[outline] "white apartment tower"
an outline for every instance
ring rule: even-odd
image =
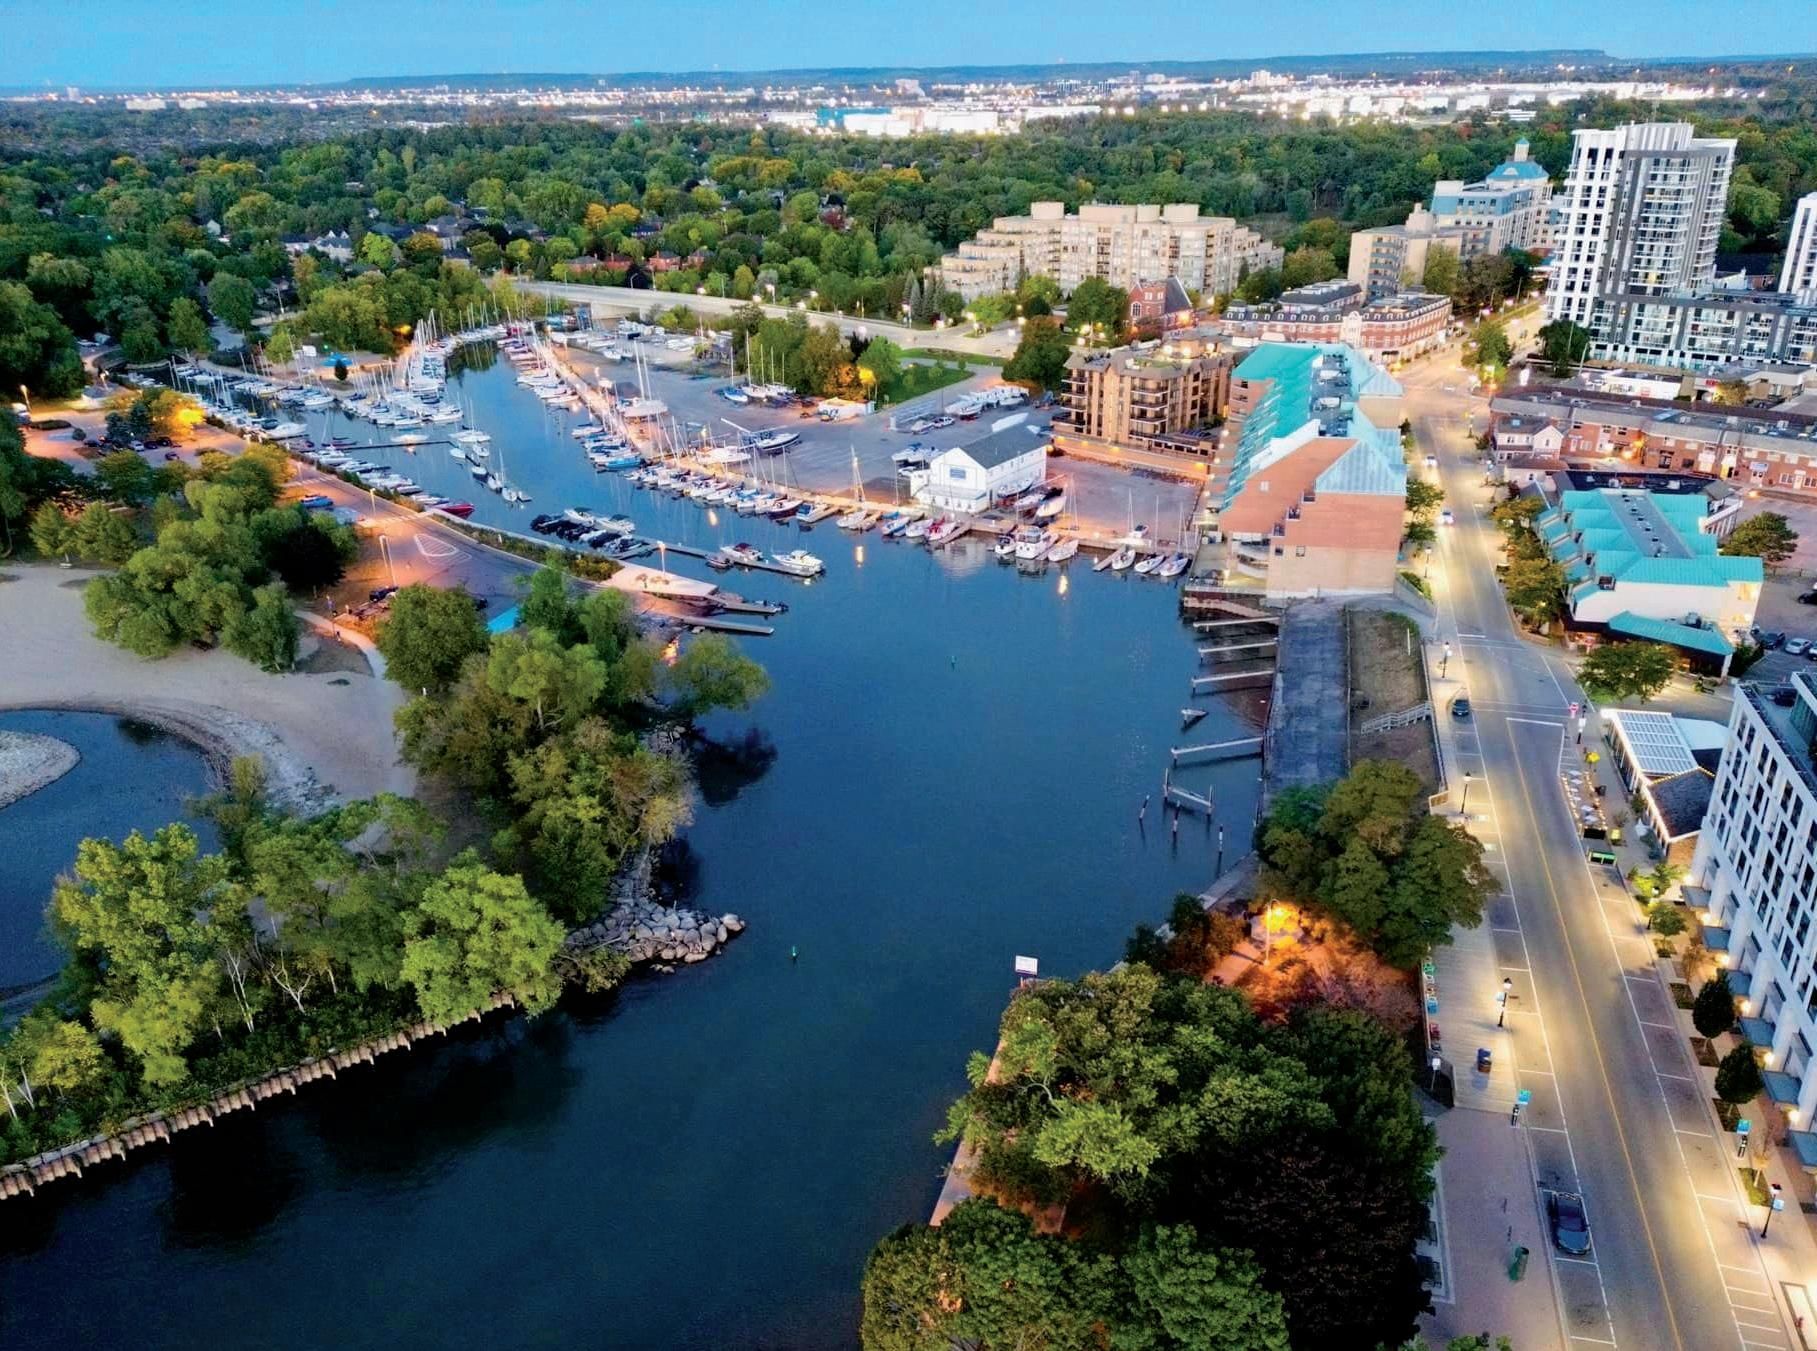
[[[1647,360],[1671,354],[1673,307],[1647,302],[1710,288],[1715,278],[1717,248],[1725,212],[1736,144],[1734,139],[1698,138],[1689,123],[1649,123],[1574,132],[1572,161],[1564,184],[1553,200],[1557,211],[1547,319],[1565,319],[1588,328],[1596,336],[1592,351],[1616,359]]]
[[[1694,858],[1686,898],[1704,907],[1705,943],[1727,967],[1744,1037],[1762,1053],[1768,1096],[1784,1114],[1803,1156],[1817,1158],[1817,1137],[1809,1134],[1817,1104],[1817,966],[1817,786],[1817,678],[1802,671],[1791,676],[1790,699],[1748,682],[1738,687],[1727,741]]]
[[[1789,236],[1787,250],[1778,287],[1781,292],[1804,293],[1817,292],[1817,191],[1801,197],[1798,201]]]

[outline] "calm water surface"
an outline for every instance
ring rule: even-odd
[[[99,713],[30,710],[0,713],[0,730],[53,736],[74,746],[83,758],[60,780],[0,811],[0,989],[27,984],[56,972],[62,955],[44,936],[44,911],[54,879],[73,864],[78,840],[89,836],[122,837],[135,828],[147,833],[176,819],[186,819],[212,848],[213,828],[192,819],[187,809],[189,800],[211,788],[206,762],[196,747],[146,724]]]
[[[712,724],[728,740],[756,728],[775,752],[764,774],[710,778],[691,840],[696,905],[743,914],[752,927],[722,957],[672,976],[635,981],[612,1003],[567,1008],[533,1023],[500,1019],[450,1044],[360,1070],[34,1202],[0,1209],[0,1328],[7,1346],[486,1347],[834,1348],[854,1344],[861,1262],[877,1236],[930,1210],[947,1153],[930,1144],[972,1049],[989,1049],[1017,953],[1037,955],[1046,974],[1070,974],[1114,960],[1134,923],[1159,918],[1176,889],[1203,886],[1215,871],[1215,835],[1188,818],[1175,845],[1153,804],[1197,657],[1171,586],[1128,575],[1021,576],[973,543],[939,559],[920,546],[733,517],[717,526],[695,504],[650,496],[587,470],[574,443],[501,368],[468,375],[459,386],[540,512],[579,502],[630,512],[644,533],[708,545],[746,538],[769,550],[803,546],[827,559],[828,577],[810,587],[769,574],[730,581],[746,594],[788,599],[774,638],[753,643],[775,689],[750,715]],[[1187,783],[1214,792],[1235,860],[1255,810],[1252,762],[1190,772]],[[1251,701],[1219,707],[1193,731],[1197,740],[1244,734],[1259,714]],[[418,481],[446,492],[465,471],[441,449],[417,453]],[[475,484],[464,491],[492,522],[524,521]]]

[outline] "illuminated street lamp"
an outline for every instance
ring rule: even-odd
[[[390,582],[393,587],[397,586],[395,569],[389,548],[388,536],[382,533],[379,537],[382,554],[386,563]]]
[[[1505,977],[1498,998],[1499,1009],[1498,1014],[1497,1027],[1502,1028],[1505,1024],[1505,1016],[1508,1002],[1511,997],[1511,992],[1513,983],[1511,977]]]
[[[1460,815],[1467,815],[1468,793],[1473,780],[1471,772],[1466,770],[1463,775],[1464,789],[1460,806]]]

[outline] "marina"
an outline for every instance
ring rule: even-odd
[[[551,543],[529,524],[572,507],[635,522],[637,539],[664,542],[620,573],[664,617],[774,626],[759,650],[775,691],[747,715],[706,720],[696,816],[665,881],[687,904],[746,915],[752,927],[726,955],[666,981],[633,981],[605,1004],[574,1000],[538,1020],[492,1017],[254,1111],[240,1111],[11,1207],[0,1241],[0,1304],[47,1344],[189,1344],[232,1326],[240,1338],[369,1347],[505,1345],[532,1323],[548,1338],[588,1344],[605,1321],[623,1346],[847,1348],[856,1340],[855,1273],[878,1233],[932,1206],[947,1153],[930,1144],[969,1050],[990,1045],[1014,954],[1033,951],[1057,975],[1103,966],[1174,894],[1212,881],[1219,828],[1245,836],[1260,795],[1254,758],[1171,769],[1183,693],[1203,668],[1174,587],[1128,571],[995,560],[996,529],[971,529],[929,549],[925,514],[884,537],[887,500],[866,532],[750,514],[593,470],[571,429],[587,414],[550,410],[505,363],[449,363],[446,389],[533,506],[474,489],[467,465],[439,449],[351,449],[472,510],[465,529]],[[1266,689],[1206,697],[1190,740],[1213,744],[1260,734]],[[488,1251],[537,1250],[507,1284],[451,1293],[434,1275],[471,1259],[478,1233]],[[768,559],[800,549],[823,561],[823,577],[707,567],[706,557],[742,541]],[[302,412],[312,441],[377,439],[376,430],[333,409]],[[321,1300],[318,1273],[354,1248],[365,1276]],[[670,1301],[677,1252],[712,1278]],[[82,1301],[56,1294],[77,1263],[86,1275]],[[1204,817],[1204,828],[1169,828],[1174,810]],[[140,1253],[134,1262],[93,1263],[95,1251]],[[1004,717],[1007,690],[1029,714]]]

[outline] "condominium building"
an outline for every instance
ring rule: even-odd
[[[1443,179],[1434,184],[1431,211],[1438,229],[1460,231],[1459,257],[1466,260],[1482,255],[1498,254],[1511,249],[1538,250],[1549,244],[1548,222],[1553,189],[1544,168],[1529,158],[1528,142],[1523,139],[1517,143],[1512,157],[1475,183]]]
[[[1817,1103],[1817,1075],[1810,1073],[1817,1040],[1817,935],[1812,932],[1817,902],[1817,678],[1798,671],[1780,692],[1743,682],[1732,705],[1728,736],[1685,894],[1702,911],[1704,944],[1726,967],[1744,1038],[1756,1048],[1763,1064],[1766,1093],[1789,1129],[1787,1142],[1807,1167],[1817,1166],[1817,1136],[1808,1131]],[[1767,1122],[1763,1139],[1778,1134],[1777,1125]]]
[[[1343,343],[1359,350],[1375,361],[1407,359],[1442,342],[1451,322],[1452,304],[1450,298],[1411,290],[1365,302],[1361,285],[1354,281],[1334,280],[1285,291],[1275,302],[1227,307],[1220,322],[1234,337],[1270,342],[1306,342]]]
[[[1729,358],[1734,345],[1751,346],[1750,337],[1766,349],[1756,355],[1769,359],[1791,335],[1791,321],[1775,326],[1771,310],[1761,315],[1746,295],[1715,292],[1717,246],[1725,214],[1736,140],[1695,137],[1690,123],[1651,123],[1573,132],[1573,159],[1557,201],[1547,318],[1567,320],[1592,332],[1591,356],[1650,364],[1698,366]]]
[[[1461,226],[1442,226],[1432,211],[1417,207],[1402,225],[1359,231],[1351,235],[1347,279],[1363,288],[1366,299],[1376,300],[1421,287],[1432,248],[1445,247],[1462,258],[1470,232]]]
[[[1173,277],[1189,290],[1208,295],[1229,293],[1244,274],[1281,265],[1283,250],[1227,217],[1204,217],[1194,204],[1144,205],[1086,204],[1070,215],[1061,202],[1036,202],[1027,216],[1002,217],[941,260],[941,280],[967,300],[1014,290],[1022,276],[1051,276],[1066,294],[1090,276],[1122,288]]]
[[[1209,456],[1219,443],[1217,437],[1193,435],[1223,416],[1228,399],[1232,355],[1213,342],[1188,335],[1162,345],[1147,344],[1108,352],[1075,354],[1069,361],[1060,399],[1062,408],[1053,425],[1060,449],[1078,449],[1078,441],[1176,454]]]
[[[1817,292],[1817,191],[1801,197],[1796,206],[1778,288],[1782,292],[1806,295]]]

